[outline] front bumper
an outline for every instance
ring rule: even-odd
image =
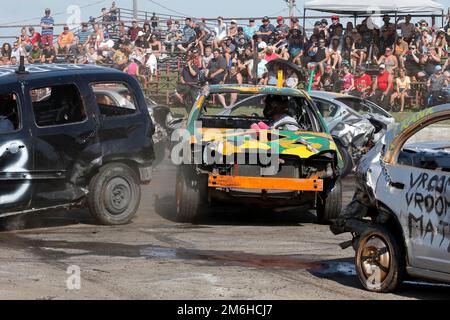
[[[306,191],[318,192],[323,191],[323,180],[316,178],[303,179],[293,178],[282,178],[262,177],[240,176],[232,176],[213,174],[209,174],[208,181],[208,187],[219,188],[255,189],[274,190]]]

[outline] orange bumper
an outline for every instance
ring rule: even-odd
[[[316,178],[305,179],[287,178],[257,177],[235,176],[230,176],[210,174],[208,180],[208,186],[218,188],[227,188],[250,189],[282,190],[301,191],[323,191],[323,180]]]

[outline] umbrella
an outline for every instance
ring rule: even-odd
[[[292,70],[296,73],[299,78],[299,80],[304,79],[304,74],[301,68],[297,65],[291,61],[278,58],[272,60],[266,64],[266,67],[268,71],[273,71],[274,66],[278,65],[277,66],[281,69],[286,70]]]

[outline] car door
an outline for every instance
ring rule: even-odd
[[[7,85],[0,85],[0,216],[29,209],[31,201],[33,182],[31,173],[33,164],[33,145],[29,130],[27,129],[28,123],[28,110],[20,93],[22,92],[19,84]]]
[[[446,120],[435,118],[440,122],[426,123],[419,121],[411,125],[405,134],[401,134],[389,145],[394,146],[387,157],[388,161],[386,165],[387,179],[380,179],[377,187],[380,193],[378,197],[396,213],[402,227],[408,251],[409,264],[414,267],[435,271],[450,273],[450,152],[450,148],[434,149],[430,146],[430,142],[436,144],[438,139],[447,140],[446,146],[450,147],[450,127],[448,123],[450,114],[448,114]]]
[[[99,156],[100,148],[97,137],[98,121],[92,113],[92,106],[88,105],[86,99],[87,86],[80,81],[78,77],[73,77],[67,80],[61,79],[51,79],[36,86],[31,86],[27,88],[32,107],[33,121],[34,163],[34,175],[39,177],[34,194],[33,206],[38,208],[76,202],[86,194],[87,176],[88,170]]]

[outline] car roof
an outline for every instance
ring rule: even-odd
[[[338,98],[358,98],[350,95],[332,92],[322,91],[317,90],[313,90],[309,92],[309,94],[311,97],[312,98],[320,98],[328,100],[332,100]]]
[[[3,84],[14,82],[21,80],[30,80],[47,79],[50,77],[56,77],[76,75],[89,73],[102,74],[123,74],[123,72],[110,68],[103,67],[95,65],[60,64],[37,64],[35,65],[25,65],[26,73],[16,74],[17,66],[0,66],[0,85]]]
[[[204,89],[210,93],[230,93],[253,94],[266,94],[283,95],[301,97],[305,97],[308,95],[304,91],[296,89],[285,87],[281,87],[262,85],[250,85],[228,84],[224,84],[222,85],[214,85],[206,86]]]

